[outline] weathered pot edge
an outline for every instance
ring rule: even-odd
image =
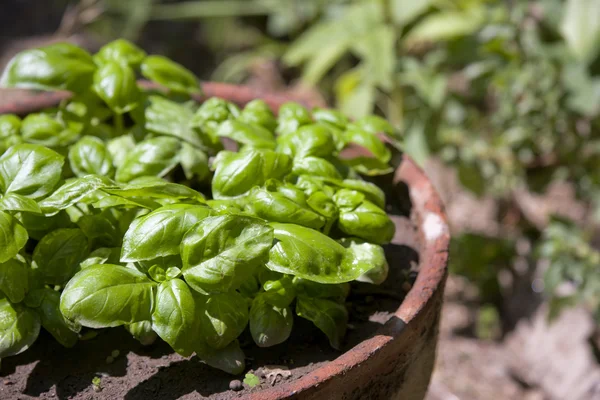
[[[371,338],[359,344],[336,359],[295,381],[245,396],[249,400],[267,400],[301,398],[306,399],[366,398],[370,396],[369,383],[374,381],[373,386],[383,381],[380,376],[372,377],[385,371],[390,381],[387,388],[373,388],[372,398],[388,398],[418,399],[424,397],[431,373],[437,339],[437,331],[444,285],[447,274],[448,252],[450,236],[447,221],[440,198],[422,170],[406,155],[394,175],[394,183],[406,182],[418,224],[421,245],[420,258],[420,271],[416,281],[392,319]],[[203,83],[204,95],[194,97],[197,102],[212,96],[225,98],[242,105],[255,98],[262,98],[272,107],[276,109],[285,102],[298,100],[284,94],[274,94],[243,86],[208,82]],[[55,105],[71,96],[66,92],[32,92],[31,97],[25,97],[8,105],[0,106],[0,114],[13,113],[22,115]],[[419,381],[411,387],[400,385],[397,379],[406,380],[410,368],[397,368],[405,357],[409,362],[403,366],[410,366],[410,354],[417,354],[418,350],[429,351],[428,357],[421,357],[423,365],[416,371]],[[157,88],[153,84],[142,82],[147,88]],[[417,346],[419,337],[428,339]],[[335,386],[334,378],[345,384]],[[397,377],[394,370],[399,370],[403,376]]]

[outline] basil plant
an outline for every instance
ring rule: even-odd
[[[322,109],[308,110],[293,102],[283,105],[276,114],[261,100],[252,101],[241,108],[221,98],[210,98],[199,106],[190,98],[202,92],[197,78],[182,66],[161,56],[150,55],[125,40],[116,40],[94,55],[66,42],[21,52],[9,63],[0,80],[3,87],[70,91],[72,96],[58,106],[25,116],[0,115],[0,298],[0,358],[18,354],[32,345],[43,327],[64,346],[72,347],[88,330],[122,326],[145,345],[160,337],[182,356],[196,354],[208,364],[236,375],[244,370],[244,356],[238,337],[247,329],[258,347],[279,345],[290,336],[296,316],[312,321],[336,349],[341,349],[349,317],[344,303],[353,281],[382,284],[389,269],[382,247],[394,237],[394,225],[384,210],[384,192],[361,176],[389,172],[390,151],[376,136],[392,130],[385,120],[373,116],[352,122],[337,111]],[[348,160],[339,155],[350,144],[365,147],[372,156]],[[137,83],[140,76],[157,83],[161,90]],[[224,142],[235,143],[238,151],[224,151]]]

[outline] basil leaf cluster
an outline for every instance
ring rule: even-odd
[[[19,53],[9,64],[0,79],[2,86],[71,91],[74,95],[57,107],[26,116],[0,115],[0,312],[0,358],[18,354],[32,345],[43,327],[67,348],[74,345],[87,330],[122,326],[144,345],[161,338],[182,356],[195,354],[212,366],[236,375],[244,370],[244,354],[238,339],[247,328],[257,346],[268,347],[285,342],[292,332],[295,315],[312,321],[335,348],[341,350],[349,316],[345,304],[352,280],[380,285],[387,277],[388,267],[382,246],[394,237],[394,225],[385,211],[384,191],[361,177],[389,171],[390,151],[376,136],[393,130],[385,120],[374,116],[352,122],[337,111],[320,109],[310,111],[296,103],[286,103],[274,114],[264,101],[256,99],[241,108],[223,99],[209,98],[198,107],[189,97],[202,92],[196,77],[182,66],[161,56],[149,55],[128,41],[118,40],[104,46],[94,56],[71,44],[58,44]],[[364,146],[372,156],[348,160],[340,154],[351,145]],[[164,87],[163,91],[149,90],[137,83],[142,76]]]

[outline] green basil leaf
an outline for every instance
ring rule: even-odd
[[[41,214],[42,212],[37,202],[31,199],[15,193],[8,193],[0,198],[0,210],[9,211],[20,211],[33,213],[37,214]]]
[[[360,200],[359,192],[343,189],[336,193],[334,200],[340,209],[340,214],[338,220],[338,226],[341,231],[349,235],[358,237],[372,243],[381,244],[389,243],[392,239],[395,233],[395,225],[384,210],[367,200]],[[363,198],[365,196],[360,194]]]
[[[121,166],[127,157],[127,156],[135,147],[135,141],[131,135],[124,135],[110,140],[106,143],[106,147],[112,159],[113,165],[117,168]]]
[[[39,304],[36,310],[40,317],[42,326],[62,345],[68,348],[72,347],[78,342],[78,334],[72,330],[60,311],[59,307],[60,301],[60,294],[54,290],[45,288],[35,290],[27,296],[38,297],[35,302]]]
[[[183,280],[179,279],[172,279],[161,283],[158,287],[156,297],[156,305],[152,315],[152,329],[178,353],[184,356],[190,356],[194,351],[195,346],[194,339],[197,334],[198,324],[196,318],[196,304],[191,290]]]
[[[291,333],[293,324],[293,314],[289,307],[280,308],[272,305],[265,301],[261,294],[253,300],[249,316],[249,325],[251,334],[254,341],[259,347],[270,347],[282,343],[287,340]]]
[[[179,152],[181,148],[181,144],[177,139],[168,137],[157,137],[139,142],[135,147],[126,157],[122,164],[116,169],[116,180],[120,182],[127,182],[139,177],[146,176],[164,176],[174,168],[179,162]]]
[[[179,254],[179,247],[183,237],[195,224],[211,215],[211,210],[207,207],[183,204],[176,204],[162,207],[134,221],[125,234],[123,241],[123,247],[120,261],[127,262],[145,260],[149,260],[159,257]]]
[[[330,124],[340,129],[344,130],[349,122],[349,119],[341,112],[337,110],[328,109],[320,108],[314,108],[312,111],[312,116],[315,121]]]
[[[288,276],[284,276],[275,280],[267,280],[263,285],[264,291],[261,295],[264,301],[280,308],[284,308],[290,305],[296,296],[296,290],[292,279]]]
[[[385,195],[382,189],[373,183],[367,182],[363,180],[353,179],[345,179],[342,181],[337,180],[325,179],[325,182],[339,188],[343,188],[352,190],[357,191],[365,195],[367,199],[376,205],[381,208],[385,208]]]
[[[312,120],[309,112],[303,107],[297,103],[289,102],[284,104],[279,108],[278,115],[278,124],[276,132],[280,135],[285,135],[297,131],[300,126],[312,123]]]
[[[342,176],[335,166],[330,162],[322,158],[310,156],[307,157],[294,159],[292,173],[296,175],[309,175],[327,178],[338,179],[342,179]]]
[[[388,275],[389,267],[385,255],[384,249],[380,246],[365,242],[359,239],[345,238],[339,241],[343,246],[349,250],[353,255],[356,263],[363,263],[372,267],[355,280],[368,283],[379,285],[384,282]]]
[[[219,137],[226,137],[231,139],[244,147],[269,149],[274,150],[276,146],[275,138],[273,134],[267,129],[257,125],[253,125],[236,120],[228,120],[221,123],[216,132]]]
[[[0,263],[3,263],[15,257],[25,245],[28,239],[28,235],[27,231],[18,221],[18,220],[6,212],[0,211],[0,250]]]
[[[90,55],[79,47],[66,43],[60,43],[40,48],[22,51],[12,58],[0,79],[0,86],[7,87],[16,87],[30,89],[53,90],[67,90],[75,92],[82,92],[90,87],[93,74],[96,68]]]
[[[40,113],[35,114],[29,114],[22,122],[22,128],[21,126],[23,140],[28,143],[41,145],[49,147],[58,147],[65,144],[64,139],[63,132],[65,129],[61,123],[49,115]]]
[[[26,294],[29,289],[29,267],[24,259],[12,258],[0,264],[0,292],[5,294],[12,303],[20,303],[24,299]]]
[[[352,254],[348,253],[343,246],[327,236],[317,231],[297,225],[289,224],[271,223],[274,229],[275,244],[269,252],[269,261],[266,265],[268,269],[278,272],[295,276],[322,283],[340,283],[354,280],[368,270],[370,266],[356,263]]]
[[[239,375],[245,370],[245,356],[237,340],[235,340],[223,349],[215,349],[205,344],[199,344],[196,350],[196,354],[207,364],[212,367],[233,375]]]
[[[89,252],[88,247],[88,240],[82,230],[78,229],[59,229],[45,235],[36,246],[33,253],[33,260],[44,283],[54,285],[62,285],[74,275],[80,264]]]
[[[376,176],[390,174],[394,169],[388,163],[380,161],[376,158],[370,157],[356,157],[350,159],[344,160],[344,163],[358,173],[363,175],[370,176]]]
[[[0,116],[0,138],[4,139],[8,138],[12,136],[16,136],[20,135],[21,125],[21,119],[17,115],[13,114],[5,114]]]
[[[137,85],[135,74],[132,68],[126,65],[109,61],[100,66],[94,74],[92,87],[95,93],[108,105],[111,110],[117,114],[123,114],[131,111],[139,105],[141,98],[140,91]]]
[[[342,341],[346,332],[348,320],[348,313],[344,305],[326,299],[312,298],[304,296],[299,296],[296,305],[296,314],[311,321],[323,332],[327,335],[331,346],[335,349],[340,350]]]
[[[55,152],[42,146],[29,144],[19,144],[8,149],[0,158],[0,188],[3,193],[16,193],[33,199],[37,199],[50,193],[60,180],[64,158]]]
[[[196,130],[192,124],[193,113],[189,108],[159,96],[149,96],[150,105],[145,110],[145,127],[148,131],[159,134],[176,137],[198,148],[205,150],[218,147],[218,143],[214,142],[214,140],[207,136],[203,136],[200,131]]]
[[[3,358],[21,353],[28,349],[34,343],[38,336],[40,328],[40,320],[38,315],[32,310],[19,304],[12,304],[5,298],[0,298],[0,358]]]
[[[66,319],[91,328],[99,328],[112,327],[151,319],[151,315],[154,305],[156,283],[147,278],[144,274],[131,268],[109,264],[91,265],[77,273],[67,284],[61,295],[60,310]]]
[[[238,118],[239,121],[252,125],[258,125],[263,127],[272,132],[274,131],[277,125],[277,121],[270,107],[261,99],[255,99],[246,104],[246,105],[240,114]]]
[[[221,98],[216,97],[212,97],[203,102],[194,115],[191,122],[192,126],[197,127],[210,132],[214,132],[223,121],[230,119],[238,118],[240,114],[240,110],[236,105]]]
[[[162,56],[151,55],[145,58],[141,65],[141,72],[143,76],[175,92],[191,94],[196,94],[201,93],[200,87],[197,79],[193,73],[179,64]]]
[[[293,157],[303,158],[308,156],[323,157],[330,157],[337,149],[331,130],[323,125],[315,124],[301,126],[297,131],[281,136],[277,140],[277,150]]]
[[[107,186],[112,182],[96,175],[88,175],[83,177],[70,180],[57,189],[52,195],[39,202],[39,206],[44,213],[52,215],[73,205],[84,200],[98,189]]]
[[[208,158],[205,152],[186,143],[182,143],[182,147],[180,153],[180,162],[185,175],[188,180],[195,178],[200,181],[207,177],[210,172],[208,162]]]
[[[183,200],[193,200],[204,204],[204,196],[200,193],[184,185],[168,182],[162,179],[154,177],[142,177],[123,185],[118,188],[103,188],[102,191],[112,195],[128,198],[145,198],[160,199]]]
[[[261,218],[274,222],[289,223],[293,223],[315,229],[319,229],[325,225],[325,219],[320,215],[311,210],[307,205],[305,198],[303,202],[297,202],[288,198],[282,193],[270,191],[264,188],[261,189],[257,188],[252,190],[249,196],[249,203],[254,214]]]
[[[153,330],[151,321],[141,321],[130,324],[125,325],[126,330],[137,340],[143,345],[146,346],[152,345],[156,340],[158,336]]]
[[[232,292],[215,294],[208,296],[200,311],[201,314],[199,323],[201,332],[204,339],[209,346],[216,349],[222,349],[226,347],[242,333],[248,323],[248,303],[246,299],[237,292],[233,291]]]
[[[226,291],[238,288],[242,281],[251,276],[257,266],[265,262],[273,240],[273,230],[260,219],[236,215],[221,215],[221,216],[206,218],[187,233],[181,243],[181,257],[183,261],[183,275],[190,286],[201,293],[209,293]]]
[[[345,131],[345,139],[347,143],[355,143],[365,148],[371,152],[376,159],[382,163],[388,163],[391,158],[391,151],[386,146],[375,134],[359,129],[353,128]]]
[[[93,57],[95,62],[100,65],[103,65],[109,62],[116,62],[120,64],[128,66],[134,69],[138,68],[147,54],[141,49],[129,41],[122,39],[117,39],[103,46]]]
[[[112,158],[110,153],[101,139],[91,136],[85,136],[74,145],[70,147],[68,155],[71,168],[75,174],[80,177],[90,174],[113,177],[115,171],[113,165]]]
[[[235,197],[244,194],[255,186],[261,186],[269,179],[278,179],[286,175],[291,170],[291,158],[287,155],[264,149],[252,149],[240,153],[236,153],[225,151],[221,151],[217,156],[213,164],[216,169],[212,182],[212,191],[214,199],[221,199],[231,197]]]
[[[166,281],[166,270],[161,266],[157,264],[155,264],[150,267],[147,272],[151,279],[159,283]]]
[[[273,229],[258,218],[232,215],[223,215],[204,219],[187,233],[181,243],[181,254],[183,262],[183,274],[190,287],[202,293],[208,293],[226,291],[238,288],[242,281],[252,275],[256,267],[265,263],[273,240]]]

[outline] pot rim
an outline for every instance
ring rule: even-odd
[[[321,385],[334,377],[345,374],[349,370],[355,368],[396,340],[400,340],[401,333],[410,322],[416,318],[443,288],[447,273],[450,233],[443,205],[439,196],[428,178],[409,156],[403,155],[402,161],[394,173],[393,184],[397,185],[403,182],[407,185],[416,221],[420,246],[420,268],[415,282],[394,314],[398,318],[393,318],[375,332],[374,336],[358,344],[335,359],[294,381],[246,395],[247,400],[275,400],[297,395],[313,387]],[[325,105],[308,102],[288,94],[270,92],[244,85],[237,85],[214,82],[201,82],[204,94],[192,96],[194,100],[201,102],[210,97],[220,97],[241,105],[259,97],[275,110],[285,102],[294,101],[299,102],[308,107]],[[25,93],[12,103],[0,105],[0,114],[12,113],[23,115],[56,105],[71,96],[69,92],[37,92],[25,90],[17,90]],[[140,85],[148,89],[160,89],[160,86],[147,81],[140,81]]]

